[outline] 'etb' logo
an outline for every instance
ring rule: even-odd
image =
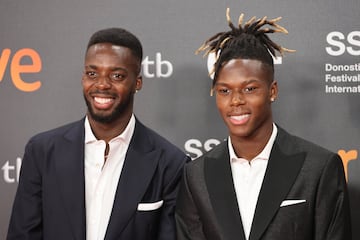
[[[156,53],[155,60],[150,60],[149,56],[148,56],[142,61],[143,73],[145,77],[150,78],[155,78],[153,77],[162,78],[168,78],[172,75],[173,71],[173,66],[170,61],[164,60],[162,60],[162,58],[161,53]]]
[[[15,52],[11,59],[11,50],[7,48],[2,50],[0,57],[0,82],[2,81],[7,67],[9,67],[10,71],[11,78],[14,85],[18,90],[26,92],[32,92],[37,90],[41,87],[41,83],[39,80],[30,82],[26,82],[21,78],[21,74],[28,73],[37,73],[41,71],[42,65],[41,59],[39,54],[35,50],[28,48],[24,48],[19,50]],[[25,60],[29,60],[32,62],[29,64],[21,64]]]
[[[13,166],[8,160],[1,168],[3,172],[3,177],[6,183],[13,183],[18,182],[19,178],[22,161],[22,159],[18,157],[16,160],[15,164]]]

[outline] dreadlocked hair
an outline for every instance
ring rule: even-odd
[[[269,20],[265,17],[258,19],[254,16],[243,25],[244,14],[240,14],[238,22],[238,27],[234,26],[230,17],[230,9],[227,7],[226,14],[227,21],[231,30],[226,32],[219,32],[204,42],[200,48],[195,53],[205,52],[204,57],[209,55],[211,53],[215,54],[216,61],[213,69],[210,74],[214,74],[213,83],[212,87],[216,82],[218,73],[222,66],[229,60],[238,58],[258,60],[266,64],[274,71],[273,55],[275,58],[278,51],[282,57],[285,52],[295,52],[295,50],[291,50],[283,47],[275,43],[269,38],[267,34],[280,32],[286,34],[289,32],[284,28],[276,23],[282,18],[280,17]],[[265,25],[269,25],[269,27],[264,27]]]

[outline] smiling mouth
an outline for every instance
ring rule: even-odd
[[[107,104],[113,101],[113,99],[111,98],[95,97],[94,96],[94,101],[99,104]]]
[[[97,97],[93,97],[93,104],[92,104],[94,108],[100,110],[105,111],[111,109],[113,107],[115,100],[114,98],[110,97],[103,97],[95,96]]]
[[[250,116],[250,114],[243,114],[241,115],[233,115],[229,116],[230,120],[233,124],[239,125],[240,124],[244,124],[249,120]]]

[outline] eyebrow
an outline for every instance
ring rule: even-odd
[[[111,67],[111,69],[110,67],[111,71],[115,71],[120,70],[125,71],[127,72],[128,70],[124,68],[120,67]],[[95,65],[85,65],[85,68],[88,68],[95,69],[95,70],[99,68]]]

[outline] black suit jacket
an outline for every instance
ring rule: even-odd
[[[251,229],[249,239],[256,240],[351,240],[351,232],[349,207],[347,191],[342,162],[339,156],[314,144],[289,134],[279,127],[278,132],[270,157],[259,195]],[[188,239],[205,240],[241,240],[245,239],[232,178],[227,140],[203,156],[185,166],[182,184],[178,196],[176,214],[177,227],[179,240]]]
[[[86,236],[85,190],[84,169],[84,119],[77,122],[37,135],[29,141],[25,149],[18,188],[15,199],[7,237],[8,240],[22,239],[33,240],[37,239],[56,240],[84,240]],[[113,179],[119,181],[111,215],[105,236],[105,240],[175,239],[175,227],[174,212],[176,195],[184,164],[188,159],[186,155],[176,147],[136,120],[135,129],[125,159],[120,179]],[[163,204],[160,208],[149,211],[137,211],[138,203],[153,203],[163,200]]]

